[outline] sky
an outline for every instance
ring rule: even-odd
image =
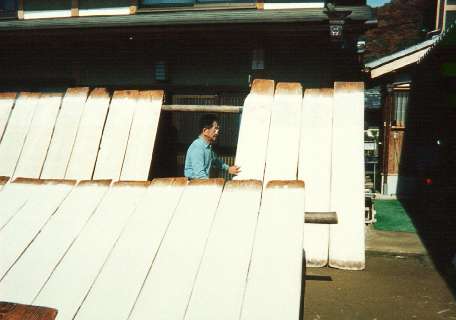
[[[376,7],[381,6],[385,3],[389,3],[391,1],[389,0],[367,0],[367,4],[373,7]]]

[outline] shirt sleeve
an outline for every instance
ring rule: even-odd
[[[213,150],[213,162],[214,166],[220,169],[227,171],[229,167],[229,165],[228,165],[220,158],[218,156]]]
[[[189,157],[189,161],[191,165],[193,173],[193,176],[190,178],[197,179],[207,179],[209,178],[205,170],[204,163],[204,153],[199,150],[196,148],[191,148],[188,152],[187,157]]]

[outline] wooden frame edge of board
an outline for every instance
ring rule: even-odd
[[[300,180],[273,180],[268,182],[266,188],[303,188],[306,186],[305,185],[304,181]]]
[[[24,18],[24,0],[18,0],[17,6],[18,4],[17,12],[17,16],[19,20],[23,20]]]
[[[0,176],[0,185],[4,185],[5,184],[9,181],[10,177],[6,176]]]
[[[256,2],[256,6],[257,10],[264,10],[264,0],[257,0]]]
[[[79,15],[79,0],[72,0],[71,7],[71,16],[74,17],[78,17]]]
[[[10,320],[18,319],[25,319],[48,320],[53,320],[57,317],[58,310],[53,308],[39,306],[35,306],[15,303],[1,301],[0,304],[0,319],[12,319]]]
[[[130,7],[129,5],[130,10],[130,14],[133,15],[137,13],[138,5],[138,1],[136,0],[130,0]]]

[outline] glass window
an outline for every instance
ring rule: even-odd
[[[97,9],[108,8],[129,7],[130,5],[130,0],[99,0],[95,1],[91,0],[79,0],[79,9]]]
[[[141,7],[166,6],[170,6],[189,5],[193,5],[195,2],[195,0],[142,0],[140,1]]]
[[[8,17],[17,15],[17,0],[4,0],[0,1],[0,17],[4,16],[8,16]]]
[[[451,25],[455,23],[456,19],[456,11],[447,11],[446,14],[446,19],[445,26],[447,30]]]
[[[38,0],[24,0],[24,11],[36,11],[57,10],[66,10],[71,9],[72,1],[70,0],[50,0],[46,1]]]
[[[394,94],[394,109],[392,117],[392,119],[396,126],[401,126],[401,127],[405,126],[406,116],[409,98],[409,91],[395,91]]]

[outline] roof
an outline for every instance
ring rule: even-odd
[[[320,22],[329,20],[327,16],[322,8],[314,8],[310,9],[272,10],[241,9],[231,10],[193,11],[139,13],[135,15],[113,16],[101,16],[81,17],[27,20],[16,20],[0,21],[0,31],[18,30],[51,29],[79,28],[122,27],[163,26],[213,25],[240,24],[283,23]],[[375,18],[371,8],[367,6],[340,6],[335,9],[342,11],[348,10],[352,12],[347,18],[354,21],[363,22]]]
[[[418,62],[418,63],[422,63],[428,56],[433,54],[436,50],[437,48],[445,46],[450,46],[454,48],[456,44],[456,22],[451,25],[437,37],[436,37],[435,41],[429,50],[422,56]]]
[[[434,44],[438,39],[438,37],[422,42],[410,47],[365,64],[365,67],[370,70],[371,78],[375,78],[396,70],[417,62],[421,59]]]

